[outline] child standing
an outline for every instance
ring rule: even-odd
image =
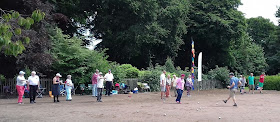
[[[97,102],[103,102],[101,100],[103,87],[105,87],[103,85],[104,81],[104,77],[102,76],[102,72],[100,72],[98,77],[97,78]]]

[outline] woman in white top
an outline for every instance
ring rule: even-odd
[[[100,72],[98,77],[97,78],[97,102],[103,102],[101,100],[102,94],[102,90],[104,86],[103,87],[104,81],[104,77],[102,76],[102,72]]]
[[[67,75],[66,86],[65,84],[66,92],[67,95],[66,96],[66,101],[71,101],[72,99],[71,95],[71,91],[73,84],[71,79],[71,75]]]
[[[26,84],[26,80],[24,76],[25,72],[21,71],[20,70],[18,77],[17,76],[17,81],[16,88],[19,96],[18,97],[18,104],[23,104],[22,100],[24,92],[24,85]]]
[[[37,93],[35,92],[39,89],[37,88],[40,88],[39,76],[37,76],[35,71],[32,71],[31,74],[32,75],[28,77],[28,88],[30,92],[30,97],[29,95],[30,99],[30,103],[32,104],[37,102],[35,102],[36,95]]]

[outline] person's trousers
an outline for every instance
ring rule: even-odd
[[[187,91],[187,95],[190,95],[191,89],[193,87],[188,86],[186,87]]]
[[[97,96],[97,84],[93,84],[92,87],[93,85],[92,92],[92,96]]]
[[[166,85],[166,97],[169,97],[170,91],[170,85]]]
[[[110,96],[112,88],[112,81],[106,81],[106,95]]]
[[[101,101],[102,93],[102,88],[97,88],[97,101]]]
[[[182,96],[183,90],[179,89],[177,89],[177,93],[178,95],[176,101],[176,102],[179,101],[180,102]]]
[[[178,96],[177,91],[178,90],[174,87],[173,89],[175,97],[177,97]]]
[[[36,92],[38,88],[38,85],[31,85],[29,86],[30,92],[30,102],[34,101],[32,102],[34,102],[36,97]]]
[[[71,94],[71,90],[72,88],[71,87],[67,87],[66,90],[66,100],[72,100]]]
[[[18,94],[18,103],[22,103],[22,100],[24,92],[24,86],[22,86],[16,85],[16,87]]]

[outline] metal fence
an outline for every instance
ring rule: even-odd
[[[0,94],[3,94],[4,92],[4,88],[5,86],[9,86],[11,90],[11,91],[16,92],[16,83],[17,83],[15,79],[6,79],[3,83],[3,80],[0,85]],[[40,80],[40,84],[42,85],[39,85],[43,88],[47,88],[46,89],[47,92],[51,90],[52,80],[53,79],[41,78]]]
[[[217,80],[205,80],[198,82],[196,79],[193,86],[195,90],[208,90],[218,88],[222,88],[221,82]]]

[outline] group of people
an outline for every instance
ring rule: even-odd
[[[240,76],[239,80],[238,78],[234,76],[234,73],[230,73],[229,75],[230,79],[230,85],[226,87],[230,89],[230,94],[228,98],[229,99],[223,100],[224,103],[228,103],[226,102],[231,98],[233,99],[234,105],[232,106],[237,106],[236,99],[235,100],[235,95],[239,86],[240,86],[241,92],[241,94],[244,94],[245,84],[247,83],[246,81],[246,77],[245,79],[244,75],[240,75]],[[249,93],[250,93],[252,89],[252,94],[254,94],[254,90],[255,88],[254,83],[255,85],[253,73],[250,73],[250,76],[248,77],[249,83]],[[265,75],[265,73],[262,73],[260,76],[259,83],[258,83],[259,85],[260,93],[264,93],[261,91],[263,90],[263,86]]]
[[[174,91],[174,96],[177,97],[176,100],[177,103],[181,103],[181,98],[184,90],[186,87],[187,92],[187,96],[189,97],[191,96],[190,93],[193,86],[193,84],[192,80],[191,75],[185,80],[185,74],[181,74],[181,77],[179,78],[175,77],[177,76],[175,75],[174,74],[172,80],[169,74],[166,79],[166,72],[164,69],[162,73],[160,76],[160,85],[161,95],[161,99],[164,99],[164,94],[166,97],[170,97],[170,89]]]
[[[102,96],[102,92],[104,87],[103,83],[104,83],[105,80],[106,82],[106,94],[104,95],[108,96],[112,95],[111,94],[113,83],[114,78],[113,73],[112,75],[110,68],[108,72],[108,74],[107,72],[103,78],[102,72],[99,72],[99,71],[97,68],[96,71],[93,75],[92,78],[92,87],[93,85],[92,91],[92,95],[93,97],[97,97],[97,102],[102,102],[101,98]]]
[[[40,80],[38,74],[37,76],[35,71],[33,71],[31,72],[31,76],[28,77],[28,80],[26,80],[24,76],[26,72],[20,71],[18,76],[17,77],[17,82],[16,87],[18,94],[18,104],[25,104],[22,102],[23,94],[24,96],[25,84],[27,87],[27,89],[29,92],[30,103],[32,104],[36,103],[35,98],[36,100],[37,91],[39,90],[40,86]],[[58,72],[55,77],[53,78],[52,93],[53,97],[54,95],[54,102],[60,102],[58,98],[60,94],[60,86],[58,85],[64,85],[65,83],[66,93],[66,99],[67,101],[71,101],[72,100],[71,95],[71,90],[73,86],[73,83],[71,79],[71,75],[69,75],[68,74],[67,79],[64,83],[63,81],[59,79],[62,77]]]

